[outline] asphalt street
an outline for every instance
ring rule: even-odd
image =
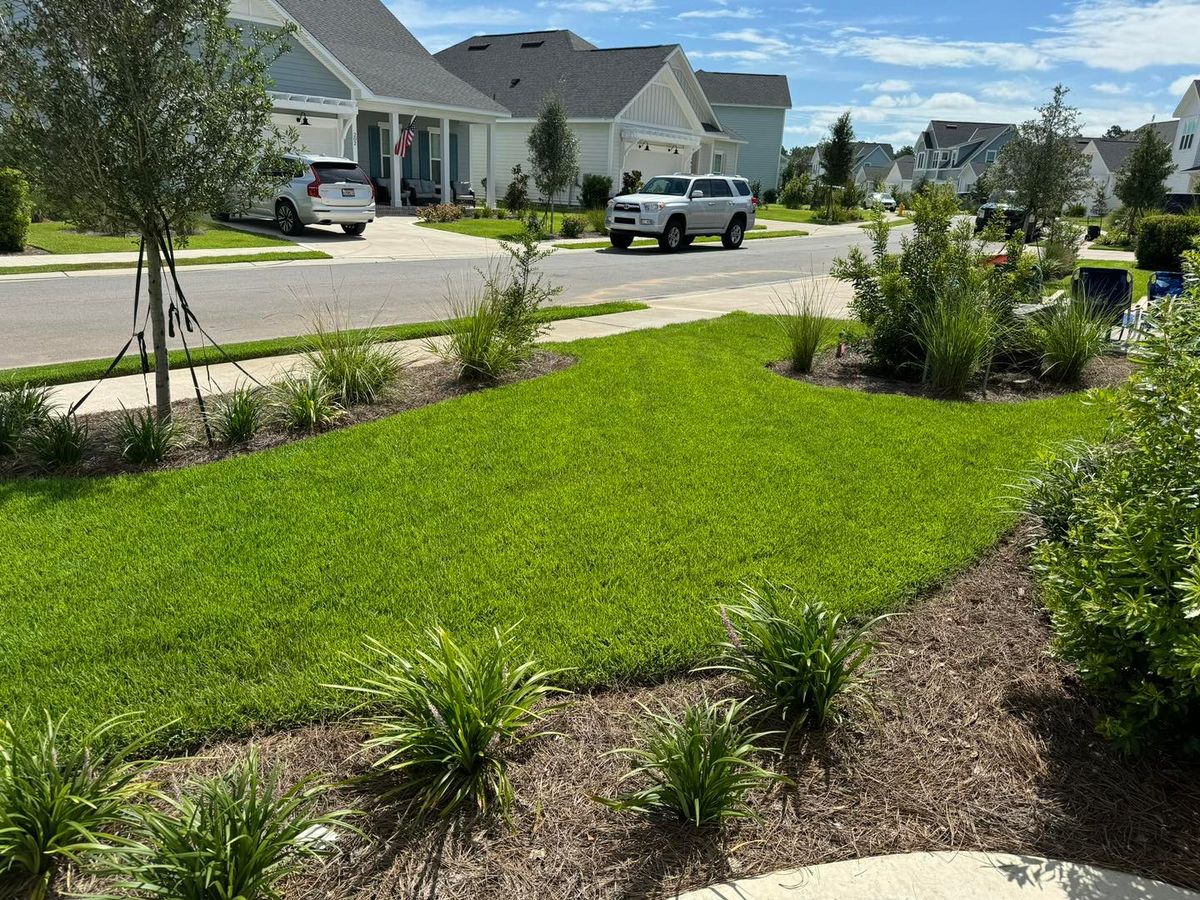
[[[227,266],[180,270],[183,287],[194,313],[218,341],[231,342],[304,333],[322,308],[335,308],[350,325],[387,324],[433,320],[446,316],[452,298],[476,288],[480,280],[476,271],[498,261],[482,257],[477,259],[337,263],[283,262],[253,267]],[[557,250],[542,266],[549,280],[564,287],[558,303],[585,304],[611,300],[659,298],[714,288],[768,284],[807,275],[827,273],[833,260],[854,245],[867,245],[866,234],[858,230],[851,234],[749,241],[739,251],[726,251],[717,246],[696,245],[681,253],[668,255],[651,248],[631,251]],[[101,357],[116,351],[131,333],[133,274],[74,274],[69,277],[0,279],[0,368]]]

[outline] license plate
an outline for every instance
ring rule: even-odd
[[[341,192],[343,197],[351,197],[351,198],[355,196],[355,190],[352,188],[343,188]]]

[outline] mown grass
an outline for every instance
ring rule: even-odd
[[[138,250],[138,237],[126,235],[109,235],[78,231],[68,223],[57,221],[42,221],[30,225],[27,237],[28,244],[54,254],[74,254],[131,251]],[[185,247],[199,250],[253,247],[294,246],[292,241],[238,229],[203,219]]]
[[[111,357],[0,370],[0,383],[27,384],[39,386],[64,384],[100,378],[111,362]],[[191,349],[192,361],[200,365],[301,353],[310,348],[311,340],[306,334],[222,345],[225,353],[207,345]],[[357,335],[369,330],[381,341],[415,340],[447,334],[454,328],[454,321],[430,322],[375,326],[370,329],[351,329],[350,334]],[[613,301],[581,306],[550,306],[538,312],[539,319],[546,322],[646,309],[647,304],[631,301]],[[136,350],[118,364],[111,377],[137,374],[142,371]],[[169,368],[176,369],[187,367],[187,358],[183,350],[169,351]],[[149,363],[153,369],[156,355],[149,353]]]
[[[330,255],[320,251],[269,251],[261,253],[217,256],[191,257],[177,257],[176,266],[187,266],[220,264],[321,259],[331,259]],[[79,263],[51,263],[35,265],[0,267],[0,275],[15,275],[100,270],[134,269],[137,262],[81,262]]]
[[[820,217],[823,210],[805,209],[791,209],[779,204],[774,204],[767,206],[759,206],[757,210],[757,218],[762,219],[800,223],[809,223]]]
[[[751,240],[807,236],[809,232],[800,230],[754,231],[744,233],[744,240]],[[552,246],[558,249],[574,250],[579,249],[598,249],[611,247],[610,241],[606,238],[602,240],[574,243],[556,243]],[[633,240],[631,247],[646,247],[657,246],[657,239],[651,238]],[[695,237],[693,242],[702,244],[720,242],[722,237],[713,235]]]
[[[71,713],[70,728],[80,730],[118,711],[143,710],[148,726],[176,720],[163,734],[182,744],[209,734],[303,721],[341,711],[349,701],[320,685],[346,683],[367,636],[404,653],[435,622],[469,644],[517,621],[523,647],[547,667],[573,667],[566,679],[577,685],[657,677],[707,659],[723,633],[713,603],[733,598],[738,581],[784,583],[855,618],[891,608],[975,558],[1013,522],[1007,487],[1043,445],[1100,433],[1103,411],[1075,396],[1023,404],[954,404],[809,386],[777,375],[764,366],[786,353],[778,327],[769,317],[733,316],[558,346],[579,362],[554,375],[486,391],[263,452],[189,469],[89,480],[51,479],[0,483],[0,708],[6,715],[31,707]]]
[[[519,219],[462,219],[457,221],[436,223],[428,222],[416,223],[420,227],[483,238],[502,240],[517,240],[523,229],[523,222]]]

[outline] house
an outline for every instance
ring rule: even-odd
[[[1003,148],[1016,134],[1015,125],[999,123],[986,123],[932,120],[914,144],[915,161],[912,179],[915,186],[927,182],[952,184],[957,194],[969,193],[982,173],[994,162]]]
[[[434,54],[437,62],[482,94],[509,110],[512,117],[496,124],[496,189],[501,196],[509,183],[513,166],[519,164],[529,172],[527,137],[547,97],[553,93],[561,100],[579,144],[580,179],[587,174],[608,175],[616,191],[620,188],[623,173],[638,171],[644,176],[676,172],[740,174],[740,153],[749,141],[723,125],[706,96],[682,48],[677,44],[601,49],[567,30],[477,35]],[[578,192],[573,189],[565,199],[572,203]]]
[[[853,180],[855,184],[868,191],[875,190],[877,185],[882,183],[892,165],[894,155],[892,145],[888,143],[854,142],[854,159],[852,169]],[[813,152],[809,164],[809,170],[814,181],[824,175],[824,163],[822,159],[822,147],[818,146]]]
[[[444,69],[379,0],[231,0],[229,20],[246,30],[296,27],[288,41],[290,48],[271,64],[273,119],[278,126],[297,129],[301,148],[313,153],[349,157],[359,163],[397,204],[397,176],[428,178],[441,187],[442,196],[451,196],[450,181],[482,181],[494,159],[492,147],[497,122],[510,118],[505,107]],[[417,131],[412,148],[402,160],[393,151],[401,128],[412,123]]]
[[[1114,194],[1115,176],[1125,163],[1136,145],[1136,140],[1128,139],[1084,138],[1082,142],[1084,155],[1088,158],[1090,179],[1094,185],[1104,187],[1107,209],[1112,209],[1120,205]],[[1091,211],[1095,211],[1095,199],[1096,191],[1093,187],[1080,201]]]
[[[910,193],[912,189],[915,158],[914,154],[906,154],[896,158],[883,181],[888,191],[892,193]]]
[[[1197,133],[1200,129],[1200,79],[1195,79],[1188,87],[1174,112],[1178,126],[1172,136],[1173,158],[1177,170],[1168,178],[1168,192],[1175,195],[1191,195],[1200,194],[1200,137]]]
[[[780,158],[784,135],[785,117],[792,104],[787,78],[783,75],[732,73],[696,70],[696,77],[721,124],[746,140],[739,152],[737,174],[759,183],[763,190],[778,190],[781,170],[787,161]]]

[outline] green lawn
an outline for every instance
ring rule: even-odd
[[[810,232],[799,230],[759,231],[752,230],[744,234],[744,240],[752,240],[807,236]],[[601,240],[573,243],[557,243],[553,245],[555,248],[567,250],[599,249],[611,247],[611,241],[606,238]],[[634,239],[631,247],[646,247],[657,246],[657,239],[652,238]],[[712,243],[721,241],[721,236],[709,235],[694,238],[694,243]]]
[[[810,223],[820,216],[821,210],[805,209],[792,209],[776,204],[768,206],[759,206],[757,212],[757,218],[800,223]]]
[[[176,266],[186,266],[296,260],[331,259],[330,255],[320,251],[267,251],[260,253],[227,256],[176,257]],[[30,266],[0,266],[0,275],[16,275],[79,271],[131,269],[137,264],[133,262],[57,263],[49,263]]]
[[[0,383],[52,385],[98,379],[111,363],[111,357],[0,370]],[[309,347],[310,338],[304,335],[223,344],[224,353],[206,345],[192,349],[192,359],[198,365],[284,355],[303,352]],[[646,309],[647,304],[631,301],[614,301],[580,306],[553,306],[540,311],[539,317],[546,322]],[[375,326],[374,330],[381,341],[413,340],[447,334],[453,325],[445,321],[430,322]],[[142,370],[135,351],[124,358],[113,371],[112,377],[136,374]],[[183,350],[169,351],[169,366],[173,369],[186,368],[187,358]],[[153,368],[155,356],[151,352],[148,359]]]
[[[63,222],[43,221],[30,225],[27,237],[28,244],[54,254],[72,254],[133,251],[138,250],[138,238],[131,236],[115,236],[75,231],[73,226]],[[196,234],[192,235],[186,245],[188,249],[204,250],[255,247],[294,246],[292,242],[284,239],[236,229],[205,219],[201,223]]]
[[[723,634],[713,604],[730,598],[739,580],[774,579],[858,616],[892,608],[977,557],[1013,522],[1009,486],[1042,445],[1100,433],[1102,410],[1076,396],[1016,405],[946,403],[809,386],[774,374],[764,364],[785,354],[773,320],[735,313],[724,318],[558,346],[579,362],[558,374],[465,397],[257,454],[189,469],[94,480],[49,479],[0,483],[0,713],[42,708],[71,713],[72,731],[122,710],[143,710],[148,725],[176,720],[167,733],[183,743],[211,733],[311,720],[344,709],[348,697],[320,686],[356,677],[351,661],[369,636],[406,651],[424,626],[438,622],[469,641],[518,621],[524,646],[547,665],[572,667],[570,682],[585,685],[678,672],[703,661]]]
[[[427,228],[478,237],[502,240],[515,240],[519,238],[524,226],[520,219],[462,219],[457,221],[437,223],[419,222],[418,226]]]

